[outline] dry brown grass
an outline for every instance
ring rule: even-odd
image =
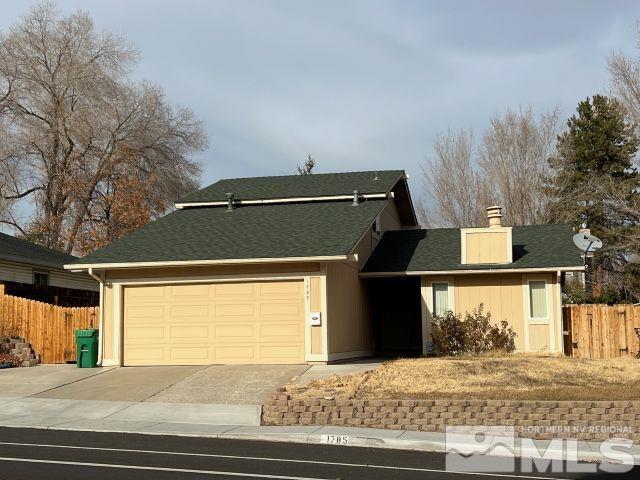
[[[453,398],[463,399],[566,400],[640,400],[640,361],[631,357],[590,360],[555,356],[512,354],[513,355],[458,358],[434,358],[402,359],[386,362],[371,372],[340,377],[336,376],[304,385],[294,384],[286,386],[290,393],[319,397],[377,398],[395,399],[404,398],[418,399]]]

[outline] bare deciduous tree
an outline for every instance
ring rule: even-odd
[[[554,153],[558,128],[558,110],[536,117],[530,107],[518,111],[508,110],[502,115],[496,115],[491,118],[489,129],[485,132],[479,154],[479,163],[482,169],[484,181],[490,185],[499,203],[505,207],[505,222],[512,225],[525,225],[537,223],[544,217],[547,200],[544,188],[548,181],[550,173],[548,158]]]
[[[613,93],[618,98],[625,108],[629,117],[635,123],[636,128],[640,128],[640,60],[628,57],[621,53],[614,53],[609,58],[609,68],[611,75]]]
[[[523,225],[537,223],[544,219],[547,197],[544,190],[549,175],[548,158],[553,153],[558,129],[558,116],[556,111],[536,117],[530,107],[518,111],[508,110],[503,114],[492,117],[490,125],[483,135],[481,143],[477,148],[473,143],[471,132],[460,131],[438,136],[434,144],[435,156],[426,163],[422,170],[423,184],[428,198],[418,208],[423,221],[427,226],[444,226],[467,227],[486,225],[486,207],[496,203],[505,206],[505,223],[512,225]]]
[[[437,137],[434,143],[435,157],[427,161],[426,165],[422,167],[422,173],[423,185],[429,197],[426,202],[420,202],[418,209],[423,222],[427,226],[444,226],[467,227],[481,224],[486,217],[484,210],[493,201],[491,192],[486,186],[478,171],[474,168],[473,137],[471,132],[461,130],[456,132],[450,131]]]
[[[303,165],[302,166],[298,165],[297,168],[297,173],[300,175],[307,175],[312,174],[316,164],[316,160],[314,159],[310,153],[309,153]]]
[[[192,152],[206,148],[206,136],[200,122],[189,109],[172,107],[166,101],[161,88],[148,82],[135,83],[128,77],[139,55],[124,38],[105,32],[97,32],[89,15],[82,12],[61,16],[52,3],[42,3],[0,36],[0,122],[3,132],[0,142],[0,159],[4,172],[0,177],[0,193],[5,205],[2,221],[13,226],[26,237],[49,247],[69,252],[87,250],[79,245],[80,233],[105,220],[100,214],[106,210],[100,204],[116,180],[123,177],[132,185],[151,185],[148,194],[163,200],[151,204],[164,205],[197,185],[200,167],[191,157]],[[22,198],[35,208],[33,215],[26,219],[16,218],[13,207]],[[149,220],[163,212],[151,211]]]

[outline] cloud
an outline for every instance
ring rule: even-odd
[[[162,84],[172,102],[189,106],[203,119],[211,138],[211,149],[201,156],[204,166],[203,184],[225,177],[292,173],[308,152],[316,156],[319,171],[404,168],[413,176],[414,197],[419,196],[419,165],[431,152],[431,143],[438,132],[451,128],[485,129],[489,116],[508,107],[530,104],[538,111],[559,107],[568,116],[581,98],[607,89],[606,55],[614,49],[635,52],[635,21],[640,11],[635,2],[537,1],[406,1],[402,2],[360,1],[207,1],[185,0],[179,2],[70,0],[58,2],[63,12],[81,8],[92,13],[98,27],[122,32],[138,46],[143,56],[135,75]],[[0,28],[5,28],[27,10],[24,4],[16,2],[4,6]]]

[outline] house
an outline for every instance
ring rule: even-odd
[[[64,265],[78,259],[77,257],[53,250],[0,232],[0,283],[5,284],[5,293],[52,303],[76,305],[90,303],[95,298],[99,288],[98,282],[93,278],[85,273],[73,273],[64,269]]]
[[[360,278],[415,278],[421,291],[422,307],[421,338],[430,338],[432,315],[441,315],[448,310],[461,314],[471,312],[482,304],[485,312],[490,312],[494,321],[506,320],[517,334],[515,341],[517,350],[559,352],[563,351],[562,300],[561,287],[565,274],[584,270],[583,261],[572,240],[573,230],[569,225],[539,225],[508,227],[501,224],[501,207],[488,207],[489,228],[451,228],[387,232],[363,268]],[[425,354],[426,342],[421,345]]]
[[[115,242],[65,266],[69,270],[87,272],[101,279],[100,355],[103,365],[169,365],[223,363],[298,363],[329,362],[381,353],[420,351],[428,338],[430,313],[476,307],[482,300],[498,320],[504,315],[522,335],[517,346],[521,349],[561,350],[559,283],[564,271],[583,269],[577,250],[570,250],[571,229],[565,226],[533,227],[523,229],[500,226],[494,211],[490,229],[419,230],[404,170],[230,179],[222,180],[177,202],[175,211]],[[524,314],[532,303],[533,315]]]

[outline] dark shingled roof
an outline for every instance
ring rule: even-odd
[[[360,194],[383,193],[388,193],[404,174],[404,170],[375,171],[280,176],[224,179],[180,199],[177,203],[205,202],[226,201],[226,193],[233,193],[236,200],[250,200],[284,198],[330,196],[352,194],[354,190],[358,190]]]
[[[297,203],[238,207],[229,212],[225,207],[187,208],[175,211],[112,243],[72,263],[78,266],[85,264],[240,259],[301,257],[347,255],[386,204],[387,200],[362,201],[358,206],[352,206],[351,201]]]
[[[460,230],[456,228],[388,231],[384,234],[380,242],[364,267],[362,271],[383,273],[394,272],[462,270],[485,269],[503,269],[571,267],[578,267],[584,265],[580,253],[572,241],[573,231],[570,225],[556,224],[513,227],[512,235],[513,245],[513,264],[493,264],[465,265],[461,264],[461,247]]]
[[[63,268],[64,264],[69,263],[77,259],[77,257],[53,250],[7,234],[0,233],[0,259],[7,261],[21,262],[41,266],[52,268]]]

